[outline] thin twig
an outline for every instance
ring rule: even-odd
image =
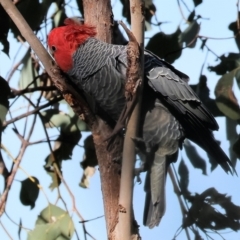
[[[181,7],[179,0],[177,0],[178,6],[183,19],[187,22],[187,20],[184,15],[183,12],[182,8]]]
[[[7,213],[5,210],[5,213],[4,213],[9,220],[10,221],[15,225],[19,227],[19,223],[15,222]],[[30,231],[32,230],[21,225],[21,227],[25,232],[26,230],[26,234],[29,230]]]
[[[62,99],[61,95],[60,97],[56,97],[55,99],[51,100],[47,103],[36,108],[31,111],[28,112],[20,115],[16,117],[11,119],[12,120],[5,121],[3,124],[3,126],[6,126],[12,123],[28,116],[36,113],[43,109],[48,107],[55,103],[61,101],[59,100],[63,100]]]
[[[239,32],[240,28],[240,21],[239,16],[240,18],[239,13],[239,4],[240,0],[238,0],[236,5],[237,7],[237,28]]]
[[[205,44],[204,47],[206,47],[208,51],[212,53],[214,55],[219,59],[220,57],[207,46],[207,44]],[[200,40],[204,41],[203,40],[203,39],[200,38]]]
[[[75,212],[82,222],[86,221],[84,219],[78,210],[76,206],[76,204],[75,197],[70,188],[63,177],[61,171],[60,171],[56,162],[53,150],[51,145],[50,142],[49,136],[47,131],[44,125],[43,120],[42,122],[44,130],[47,140],[48,146],[53,157],[54,161],[52,164],[53,164],[54,170],[67,190],[71,198],[72,202],[72,210]],[[94,240],[96,239],[87,231],[84,223],[83,222],[84,234],[90,235],[89,236]],[[66,204],[62,197],[58,187],[58,195],[65,205],[66,207]]]
[[[183,216],[184,219],[185,217],[185,216],[187,212],[187,211],[183,202],[180,195],[181,195],[181,192],[176,181],[173,173],[172,166],[170,165],[168,169],[168,172],[173,185],[174,191],[176,193],[180,206],[181,211]],[[191,240],[189,233],[187,228],[184,228],[186,233],[187,239],[190,240]]]
[[[10,234],[0,220],[0,224],[3,229],[8,236],[11,240],[14,240],[11,236]]]
[[[38,91],[51,91],[55,90],[55,91],[57,90],[55,86],[40,86],[38,87],[31,88],[27,88],[20,90],[19,90],[12,88],[11,89],[14,96],[22,95],[26,93],[30,93]]]
[[[187,5],[183,0],[180,1],[184,4],[185,8],[189,11],[187,12],[191,12],[191,11]]]
[[[91,219],[78,222],[80,223],[84,223],[96,220],[104,217],[104,215],[98,217]]]
[[[13,163],[17,163],[16,162],[15,158],[14,158],[9,150],[2,144],[1,145],[1,149],[3,149],[8,156],[9,156]],[[50,203],[49,199],[48,199],[47,195],[44,190],[42,186],[39,184],[38,183],[38,188],[42,191],[48,203]],[[19,165],[19,169],[30,179],[31,179],[31,175],[24,169],[20,166],[22,165]],[[30,145],[29,143],[28,146]]]
[[[10,189],[13,182],[15,176],[17,172],[22,159],[28,145],[27,141],[23,141],[21,147],[20,151],[17,158],[16,157],[16,162],[11,173],[10,174],[7,180],[6,187],[2,195],[1,194],[0,203],[0,216],[2,216],[3,212],[4,212],[8,195]]]
[[[231,37],[211,37],[200,35],[197,36],[200,38],[208,39],[217,40],[228,40],[233,39],[237,37],[237,35],[240,35],[238,34],[235,35]]]
[[[8,83],[10,81],[13,75],[18,68],[23,62],[23,60],[25,56],[25,54],[20,61],[14,65],[10,71],[7,75],[8,75],[7,79],[6,79]],[[21,45],[18,50],[13,60],[13,62],[14,62],[16,58],[19,54],[18,53],[20,52],[22,45]]]

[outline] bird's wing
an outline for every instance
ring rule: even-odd
[[[164,101],[168,103],[174,112],[178,112],[179,115],[183,116],[189,113],[195,119],[200,121],[211,130],[218,130],[218,125],[211,113],[207,110],[198,97],[188,84],[188,76],[174,68],[173,66],[162,60],[157,57],[149,52],[145,55],[145,74],[148,80],[148,85],[155,91],[161,94]]]
[[[176,118],[182,126],[184,130],[185,136],[200,146],[208,153],[222,166],[225,171],[231,171],[232,165],[229,159],[220,147],[214,138],[211,130],[218,130],[218,124],[210,112],[206,108],[195,93],[188,84],[188,77],[169,64],[163,61],[151,53],[149,52],[145,52],[145,75],[148,81],[148,86],[154,90],[157,93],[160,100]]]

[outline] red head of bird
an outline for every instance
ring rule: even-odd
[[[65,26],[58,27],[53,29],[49,34],[48,39],[48,45],[53,57],[61,69],[66,72],[70,70],[73,66],[73,62],[72,57],[73,54],[80,45],[84,43],[87,39],[96,35],[95,27],[89,25],[78,23],[72,19],[68,18],[64,22]]]

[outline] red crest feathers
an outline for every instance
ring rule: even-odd
[[[62,70],[66,72],[70,70],[72,68],[73,64],[72,59],[72,55],[80,45],[84,43],[88,38],[93,37],[97,34],[96,33],[95,27],[88,25],[83,24],[75,19],[76,20],[72,19],[69,18],[65,20],[65,26],[54,28],[50,33],[48,37],[48,45],[51,50],[54,57],[56,61]]]
[[[88,25],[83,24],[73,19],[67,18],[66,20],[65,18],[64,24],[66,25],[65,30],[65,35],[64,33],[65,38],[70,44],[70,48],[75,50],[90,37],[94,37],[96,35],[96,31],[95,27]]]

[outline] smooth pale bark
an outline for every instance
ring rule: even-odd
[[[136,137],[138,133],[139,117],[140,110],[141,106],[141,102],[142,84],[140,87],[140,91],[138,91],[138,101],[132,113],[128,123],[124,141],[123,159],[121,175],[120,194],[119,204],[123,210],[119,214],[119,227],[121,235],[121,239],[127,239],[125,240],[136,239],[140,239],[138,231],[138,227],[135,222],[134,217],[133,206],[132,202],[133,198],[133,181],[134,177],[135,155],[135,145],[132,139]],[[144,14],[143,16],[144,8],[144,4],[142,0],[130,0],[131,20],[132,32],[142,50],[144,45]],[[143,79],[143,72],[141,72],[140,67],[144,61],[143,54],[138,64],[135,65],[135,72],[137,72],[136,80]]]

